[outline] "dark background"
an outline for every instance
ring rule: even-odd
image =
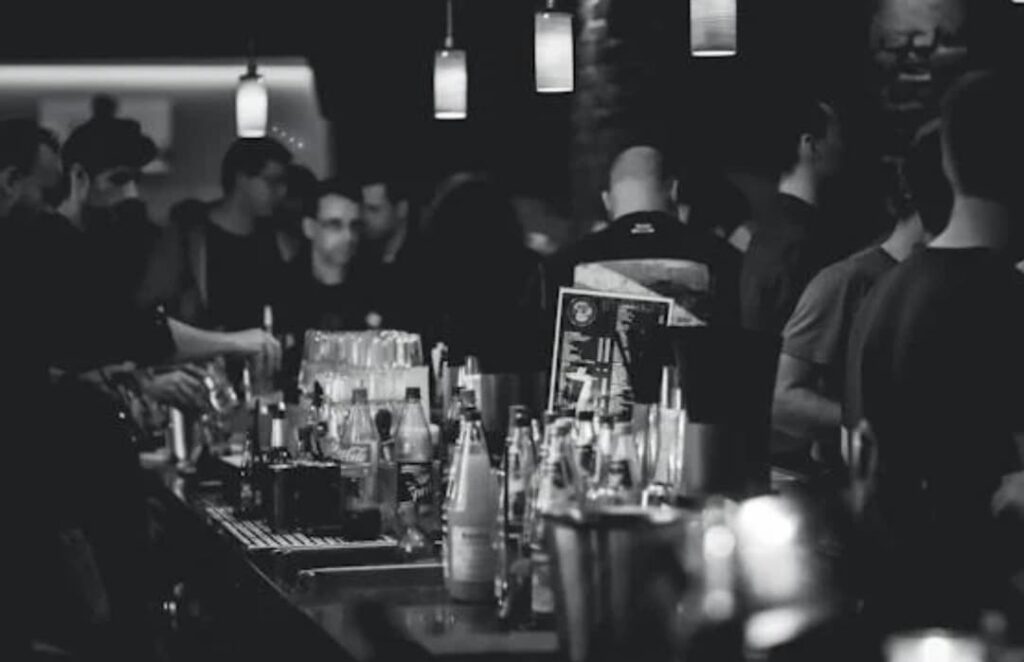
[[[156,11],[139,4],[128,14],[101,16],[96,12],[7,21],[0,42],[0,61],[139,59],[167,57],[238,57],[254,38],[258,55],[306,55],[315,69],[322,113],[333,122],[338,169],[343,172],[401,174],[429,182],[459,168],[485,168],[498,174],[517,191],[544,197],[566,215],[581,216],[572,192],[572,167],[590,157],[573,146],[573,114],[605,112],[582,104],[601,104],[602,89],[591,95],[575,95],[537,95],[533,90],[532,51],[533,12],[544,3],[530,0],[455,0],[455,40],[469,52],[469,118],[460,122],[438,122],[432,118],[431,73],[433,52],[443,40],[444,9],[441,0],[342,0],[309,8],[268,5],[257,14],[214,18],[172,7]],[[885,109],[878,99],[885,81],[871,63],[867,33],[876,4],[869,0],[740,0],[739,57],[696,61],[688,56],[688,3],[683,0],[579,0],[603,7],[624,43],[632,39],[634,47],[599,54],[624,77],[610,86],[648,75],[653,89],[641,103],[659,107],[663,136],[681,160],[751,171],[763,171],[771,134],[773,104],[792,89],[816,90],[838,101],[848,121],[857,186],[874,188],[874,165],[888,148]],[[970,6],[963,35],[972,64],[1012,66],[1024,60],[1024,8],[1005,0],[959,0]],[[560,9],[577,9],[576,0],[558,0]],[[632,103],[627,94],[615,103]]]

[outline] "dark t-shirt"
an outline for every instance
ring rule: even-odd
[[[1024,429],[1024,278],[990,250],[980,249],[926,249],[908,259],[882,279],[866,299],[851,331],[844,417],[847,426],[866,418],[877,435],[879,473],[869,512],[883,534],[881,539],[901,552],[908,561],[894,573],[916,572],[948,579],[950,567],[981,569],[1000,553],[991,516],[991,498],[1002,476],[1020,467],[1011,434]]]
[[[238,235],[229,233],[210,221],[207,225],[207,267],[210,310],[218,325],[227,330],[240,330],[261,326],[263,306],[268,303],[264,276],[261,272],[259,240],[256,235]]]
[[[629,280],[638,280],[659,293],[669,294],[695,317],[706,323],[732,325],[738,321],[738,279],[741,256],[736,250],[717,237],[694,230],[674,217],[661,212],[639,212],[620,217],[604,230],[587,236],[555,257],[552,263],[552,274],[556,285],[571,286],[574,282],[575,268],[581,265],[598,265],[605,268],[611,277],[609,284],[620,275]]]
[[[899,263],[881,247],[874,246],[825,268],[813,278],[800,298],[792,315],[784,328],[782,352],[790,356],[824,368],[823,393],[832,400],[841,401],[845,384],[846,357],[850,331],[856,314],[867,294],[883,275]]]
[[[815,208],[796,197],[780,193],[765,217],[759,219],[748,250],[744,257],[740,279],[740,313],[743,326],[750,330],[779,336],[806,286],[821,269],[840,258],[820,215]]]

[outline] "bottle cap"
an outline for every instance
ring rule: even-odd
[[[531,424],[531,418],[529,413],[525,407],[515,412],[514,419],[513,419],[516,427],[529,427]]]
[[[278,420],[282,420],[286,418],[286,407],[284,403],[277,403],[270,406],[270,413],[273,419]]]
[[[594,416],[594,412],[589,410],[585,410],[577,412],[577,419],[581,421],[593,421]]]
[[[549,410],[544,413],[544,422],[545,426],[554,424],[559,417],[559,415],[556,411]]]
[[[407,387],[405,393],[405,399],[408,400],[417,400],[417,401],[421,399],[421,392],[419,387]]]

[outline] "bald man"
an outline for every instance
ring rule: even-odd
[[[669,296],[677,302],[674,324],[738,324],[738,277],[740,265],[740,254],[718,237],[692,229],[678,219],[676,212],[677,181],[667,174],[664,155],[651,145],[634,145],[621,152],[615,159],[610,170],[608,189],[601,194],[611,224],[600,231],[587,236],[554,258],[551,271],[561,287],[573,285],[606,291]]]

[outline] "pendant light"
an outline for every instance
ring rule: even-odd
[[[238,138],[260,138],[266,135],[268,120],[268,92],[263,78],[257,71],[253,45],[250,41],[250,49],[246,73],[240,77],[236,93],[236,126]]]
[[[535,13],[535,66],[536,88],[539,93],[557,93],[572,92],[574,87],[573,36],[571,13],[554,11],[555,0],[547,0],[546,10]]]
[[[728,57],[737,55],[737,0],[690,0],[691,54],[695,57]]]
[[[464,50],[454,48],[452,8],[451,0],[446,1],[446,34],[443,48],[435,53],[433,89],[434,87],[434,118],[444,120],[465,119],[467,115],[467,71],[466,54]]]

